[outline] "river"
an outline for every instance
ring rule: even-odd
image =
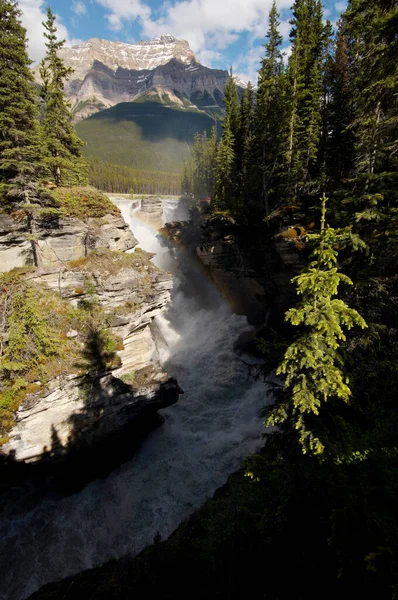
[[[93,481],[77,494],[59,499],[46,499],[25,513],[0,524],[0,562],[1,600],[23,600],[42,585],[99,565],[111,559],[138,552],[159,533],[163,539],[222,485],[230,473],[237,469],[244,458],[259,446],[264,430],[260,412],[267,402],[268,391],[264,383],[249,378],[247,363],[233,350],[237,338],[250,328],[245,317],[233,314],[195,262],[190,263],[182,250],[171,252],[160,242],[156,232],[140,220],[138,204],[113,196],[143,249],[156,253],[154,263],[175,273],[171,304],[156,320],[161,360],[169,375],[176,377],[184,392],[178,404],[164,411],[165,423],[150,435],[131,459],[110,474],[106,479]],[[164,220],[186,217],[175,201],[163,200]]]

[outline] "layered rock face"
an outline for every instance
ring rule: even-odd
[[[43,271],[30,273],[26,276],[34,283],[47,286],[75,306],[91,294],[87,288],[87,272],[80,265],[95,252],[98,267],[90,267],[89,278],[100,306],[109,316],[109,329],[122,343],[118,354],[120,363],[110,370],[99,372],[89,380],[84,372],[74,372],[53,377],[39,393],[28,395],[17,412],[15,425],[9,433],[9,441],[1,447],[1,455],[10,455],[18,461],[35,461],[50,456],[54,458],[65,456],[66,452],[94,446],[133,421],[176,402],[181,391],[175,380],[170,380],[160,366],[151,326],[153,319],[169,303],[172,284],[171,276],[146,263],[137,253],[137,264],[132,253],[128,266],[114,271],[106,266],[112,250],[126,251],[134,248],[138,243],[121,216],[107,215],[100,219],[87,219],[87,223],[74,219],[63,219],[50,226],[39,227],[39,244],[43,259]],[[25,222],[17,222],[3,215],[0,220],[0,263],[2,272],[32,263],[32,249]],[[69,331],[68,336],[78,338],[78,331]]]
[[[197,62],[187,42],[169,35],[163,35],[152,40],[139,42],[133,45],[97,39],[91,39],[79,46],[61,49],[60,54],[66,65],[74,69],[74,73],[66,86],[65,91],[72,103],[75,120],[80,120],[94,113],[122,102],[127,102],[144,97],[156,96],[166,103],[173,103],[188,108],[196,107],[206,110],[218,110],[223,107],[222,99],[228,76],[228,71],[207,68]],[[36,71],[37,79],[40,74]]]
[[[84,222],[74,218],[68,218],[49,223],[47,228],[45,225],[38,226],[38,241],[45,269],[55,267],[72,260],[83,258],[93,250],[99,248],[107,248],[111,250],[128,251],[136,246],[136,240],[121,216],[107,215],[101,219],[90,218]],[[32,243],[27,239],[29,235],[26,218],[16,220],[5,214],[0,214],[0,272],[6,272],[12,269],[34,264]]]

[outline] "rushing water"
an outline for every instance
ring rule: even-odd
[[[164,314],[156,319],[160,355],[166,371],[177,378],[185,393],[178,404],[164,411],[166,422],[161,428],[152,433],[133,457],[105,479],[92,482],[77,494],[57,500],[47,499],[30,511],[0,524],[0,599],[19,600],[25,598],[41,585],[101,564],[105,561],[141,550],[159,532],[164,540],[178,524],[209,497],[259,444],[263,430],[260,413],[267,400],[267,389],[263,383],[249,379],[246,365],[234,351],[234,344],[239,335],[250,328],[245,318],[232,314],[198,267],[183,259],[183,274],[179,268],[177,259],[160,244],[155,232],[139,221],[139,206],[114,198],[143,248],[158,253],[154,260],[176,273],[172,302]],[[164,204],[167,220],[173,215],[173,203],[168,199]]]

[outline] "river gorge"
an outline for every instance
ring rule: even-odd
[[[156,219],[146,219],[139,202],[116,196],[109,196],[117,206],[143,249],[155,254],[153,262],[160,268],[173,273],[173,285],[170,304],[153,320],[151,327],[162,368],[171,377],[176,378],[184,393],[177,404],[162,411],[166,422],[145,439],[133,457],[113,471],[107,478],[92,481],[77,493],[63,498],[45,498],[23,513],[3,515],[0,525],[1,577],[2,583],[1,600],[23,600],[42,585],[99,565],[111,559],[139,552],[159,534],[163,540],[186,518],[224,483],[229,474],[238,468],[244,458],[259,447],[264,430],[260,412],[269,400],[270,395],[264,382],[250,377],[250,364],[256,364],[256,359],[236,349],[237,339],[252,330],[245,316],[233,314],[198,261],[182,248],[172,248],[158,235]],[[162,199],[162,222],[187,219],[189,210],[176,200]]]

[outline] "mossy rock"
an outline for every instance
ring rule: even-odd
[[[51,191],[51,194],[59,208],[62,208],[65,216],[77,218],[83,220],[90,218],[101,218],[108,214],[115,215],[120,215],[120,211],[109,199],[109,198],[94,188],[88,187],[59,187]]]

